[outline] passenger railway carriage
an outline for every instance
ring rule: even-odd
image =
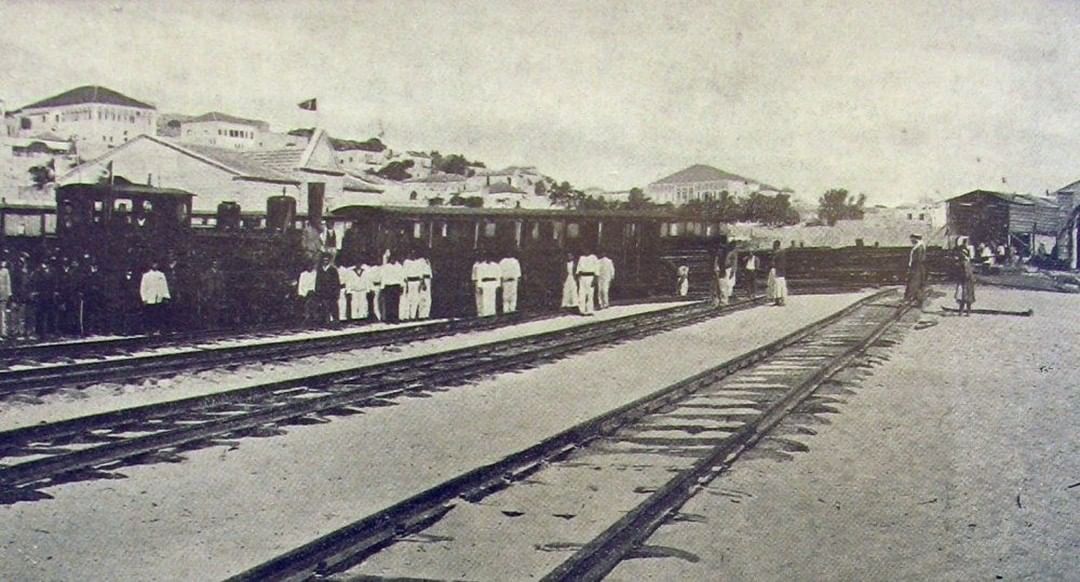
[[[332,220],[343,233],[340,263],[378,263],[386,249],[399,258],[412,251],[431,260],[435,274],[433,305],[435,313],[458,314],[468,311],[473,303],[470,277],[472,264],[479,259],[498,259],[512,255],[520,260],[523,272],[519,300],[523,306],[557,305],[568,256],[576,256],[590,252],[613,258],[616,272],[612,293],[615,299],[650,295],[671,268],[662,260],[664,239],[668,237],[670,216],[662,212],[574,211],[559,209],[481,209],[454,207],[384,207],[348,206],[334,210]]]

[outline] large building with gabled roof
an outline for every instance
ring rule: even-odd
[[[30,104],[10,113],[8,117],[9,134],[19,137],[48,133],[73,142],[82,157],[93,157],[136,138],[140,135],[153,135],[156,131],[158,111],[154,105],[134,99],[106,87],[89,85],[75,88]]]
[[[746,195],[756,192],[772,195],[780,193],[793,193],[788,189],[780,190],[763,182],[724,171],[714,167],[702,164],[696,164],[649,184],[646,188],[646,194],[651,201],[661,204],[669,203],[677,205],[683,205],[690,201],[716,199],[724,192],[730,195]]]

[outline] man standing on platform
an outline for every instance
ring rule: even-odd
[[[775,306],[784,306],[788,293],[786,282],[786,271],[787,257],[786,252],[781,246],[781,242],[777,239],[773,244],[772,264],[769,270],[767,284],[767,298],[772,301]]]
[[[596,274],[599,268],[599,260],[595,254],[590,253],[579,258],[576,269],[576,273],[578,280],[578,305],[580,314],[585,315],[592,315],[594,311],[595,285]]]
[[[518,287],[519,280],[522,276],[520,264],[517,258],[510,256],[500,260],[499,265],[502,295],[502,313],[509,313],[516,312]]]
[[[926,249],[921,235],[911,233],[912,248],[909,255],[907,286],[905,290],[905,300],[915,303],[921,308],[924,300],[924,288],[926,280]]]
[[[751,300],[756,296],[756,287],[757,273],[759,265],[758,260],[754,253],[751,251],[747,253],[747,257],[744,266],[744,275],[746,279],[746,284],[748,296]]]
[[[597,281],[598,303],[599,309],[607,309],[610,305],[610,288],[615,276],[615,269],[613,261],[604,254],[598,260]]]
[[[401,263],[393,260],[392,254],[388,250],[384,255],[384,262],[380,269],[382,280],[382,287],[381,296],[383,300],[382,313],[386,322],[395,323],[401,321],[405,278],[404,270]]]
[[[409,257],[403,263],[403,269],[405,277],[403,320],[409,320],[418,319],[421,299],[421,288],[423,284],[423,262],[417,257],[417,253],[414,249],[409,251]]]
[[[332,263],[330,253],[324,253],[320,259],[320,266],[316,273],[314,295],[317,306],[318,325],[324,325],[338,321],[338,304],[341,288],[341,282],[337,269]]]
[[[158,264],[155,260],[151,265],[150,269],[143,274],[140,283],[140,297],[144,307],[145,321],[148,330],[153,332],[160,333],[164,327],[167,303],[171,298],[165,274],[158,269]]]
[[[432,285],[433,273],[430,261],[426,258],[420,258],[422,279],[419,301],[418,314],[419,319],[427,319],[430,317],[432,304]]]

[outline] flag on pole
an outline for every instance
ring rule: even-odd
[[[298,107],[301,109],[311,111],[317,111],[317,98],[313,98],[304,101],[298,104]]]

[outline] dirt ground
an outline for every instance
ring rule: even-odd
[[[818,434],[797,437],[810,451],[792,454],[748,454],[683,507],[684,519],[662,526],[647,542],[660,557],[629,560],[618,567],[608,578],[621,581],[662,580],[1080,580],[1080,388],[1075,365],[1080,356],[1080,295],[980,288],[976,308],[1036,310],[1031,318],[1003,316],[942,317],[939,306],[951,304],[951,297],[939,298],[904,335],[901,343],[880,353],[881,358],[860,381],[845,383],[836,412],[810,427]]]

